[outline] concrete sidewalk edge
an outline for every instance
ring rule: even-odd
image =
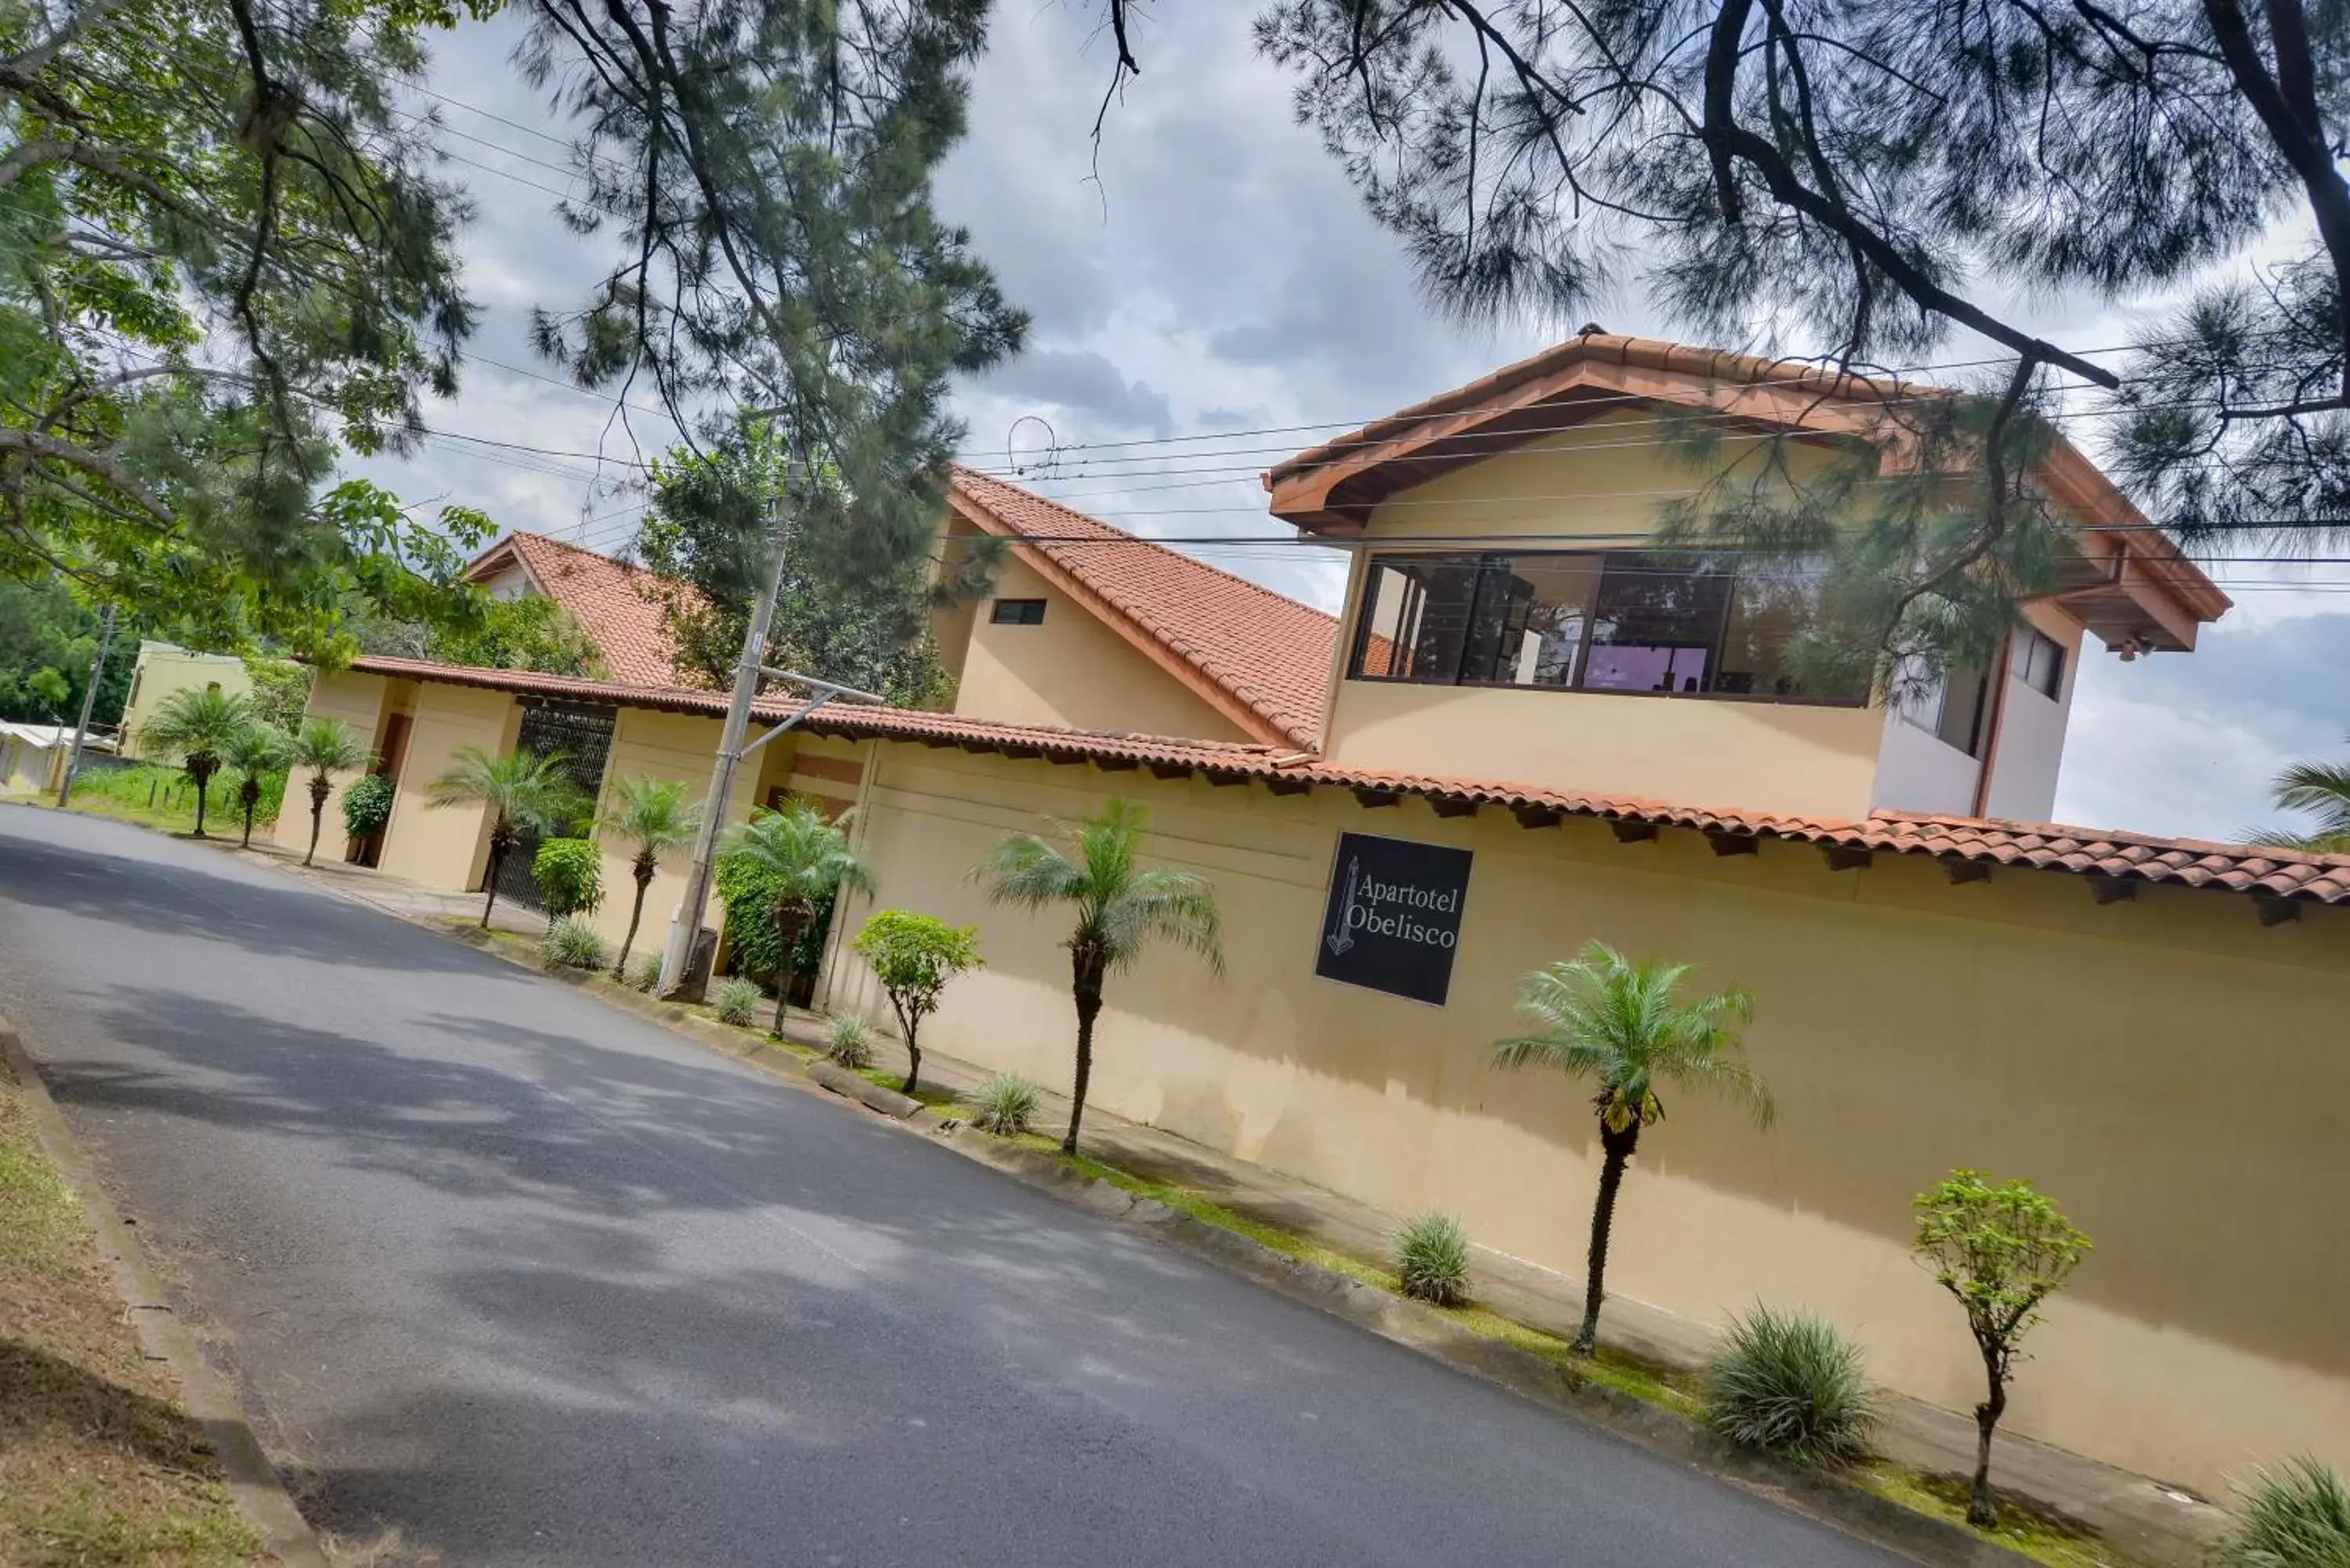
[[[332,1568],[313,1528],[305,1520],[239,1407],[230,1383],[205,1360],[194,1338],[178,1318],[130,1227],[123,1222],[85,1157],[17,1030],[0,1017],[0,1059],[25,1091],[37,1136],[47,1155],[75,1189],[81,1210],[106,1257],[145,1355],[168,1365],[188,1415],[201,1425],[222,1467],[224,1486],[270,1552],[291,1568]]]

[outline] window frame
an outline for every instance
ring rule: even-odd
[[[996,626],[1040,626],[1045,623],[1047,600],[1040,597],[997,597],[991,600],[990,624]],[[1003,612],[1007,607],[1015,608],[1023,613],[1007,617]],[[1024,613],[1033,607],[1034,615]]]

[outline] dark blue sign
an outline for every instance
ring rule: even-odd
[[[1316,956],[1316,975],[1440,1006],[1445,1002],[1463,914],[1472,857],[1469,850],[1346,832],[1339,836]]]

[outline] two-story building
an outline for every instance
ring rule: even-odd
[[[729,815],[785,790],[858,808],[853,829],[879,889],[842,908],[818,1001],[887,1020],[843,935],[879,906],[978,925],[988,966],[958,981],[923,1037],[939,1051],[1064,1085],[1073,1035],[1062,923],[992,908],[965,874],[997,838],[1132,799],[1152,812],[1151,854],[1211,877],[1225,917],[1223,975],[1164,952],[1112,979],[1093,1073],[1097,1104],[1396,1211],[1448,1210],[1481,1241],[1571,1276],[1578,1271],[1597,1161],[1586,1085],[1492,1069],[1520,975],[1598,938],[1753,992],[1750,1054],[1781,1106],[1767,1133],[1692,1094],[1643,1145],[1619,1210],[1609,1284],[1620,1294],[1707,1324],[1758,1300],[1821,1310],[1860,1338],[1879,1379],[1957,1409],[1972,1404],[1981,1370],[1955,1308],[1908,1257],[1912,1197],[1958,1165],[2034,1179],[2096,1240],[2097,1252],[2039,1330],[2008,1419],[2015,1429],[2208,1491],[2251,1462],[2303,1450],[2350,1466],[2350,1357],[2335,1322],[2350,1277],[2335,1194],[2350,1184],[2350,1058],[2328,1046],[2350,1002],[2350,859],[2043,825],[2076,668],[2100,649],[2180,657],[2226,599],[2074,451],[2056,443],[2035,480],[2078,530],[2061,595],[2028,607],[2002,665],[1898,713],[1859,694],[1804,691],[1773,659],[1793,603],[1762,576],[1649,556],[1659,493],[1686,491],[1691,470],[1658,435],[1691,410],[1827,442],[1866,439],[1871,389],[1812,369],[1589,336],[1291,459],[1266,476],[1273,514],[1352,552],[1344,614],[1335,621],[1000,483],[966,475],[943,525],[1009,539],[1014,565],[967,617],[955,712],[828,707],[757,754]],[[463,741],[500,749],[605,726],[603,774],[707,778],[724,694],[369,659],[319,682],[316,702],[377,733],[398,714],[411,733],[384,866],[442,888],[478,881],[486,826],[475,813],[421,810],[420,788]],[[771,725],[800,706],[782,692],[754,708]],[[654,891],[660,918],[680,886],[672,866]]]

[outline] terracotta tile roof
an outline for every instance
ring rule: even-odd
[[[509,556],[519,562],[533,583],[578,620],[615,680],[633,685],[670,685],[679,680],[671,663],[672,646],[661,607],[650,591],[660,579],[648,569],[540,535],[517,531],[491,547],[467,567],[468,579],[480,580],[503,566]]]
[[[1620,824],[1628,834],[1667,826],[1700,831],[1722,841],[1762,837],[1812,844],[1835,851],[1929,856],[1954,867],[2017,867],[2068,873],[2097,879],[2116,891],[2140,882],[2218,889],[2255,896],[2277,910],[2300,903],[2350,905],[2350,857],[2050,825],[1886,812],[1847,820],[1682,805],[1646,799],[1574,794],[1511,784],[1337,767],[1292,749],[1012,724],[909,710],[831,704],[804,725],[812,733],[851,739],[883,739],[1118,770],[1146,767],[1162,778],[1199,775],[1222,784],[1262,783],[1275,794],[1300,794],[1316,787],[1351,790],[1368,805],[1415,795],[1453,813],[1482,806],[1508,809],[1531,826],[1575,816]],[[723,692],[576,680],[521,671],[466,669],[392,658],[361,657],[351,667],[360,671],[571,700],[723,716],[728,701]],[[754,703],[754,717],[772,723],[802,707],[797,699],[769,696]]]
[[[1126,621],[1153,648],[1212,683],[1208,697],[1244,729],[1266,742],[1316,745],[1338,624],[1334,617],[1007,483],[958,468],[951,490],[959,514],[998,537],[1035,535],[1043,541],[1020,549],[1050,577],[1093,601],[1097,613]]]

